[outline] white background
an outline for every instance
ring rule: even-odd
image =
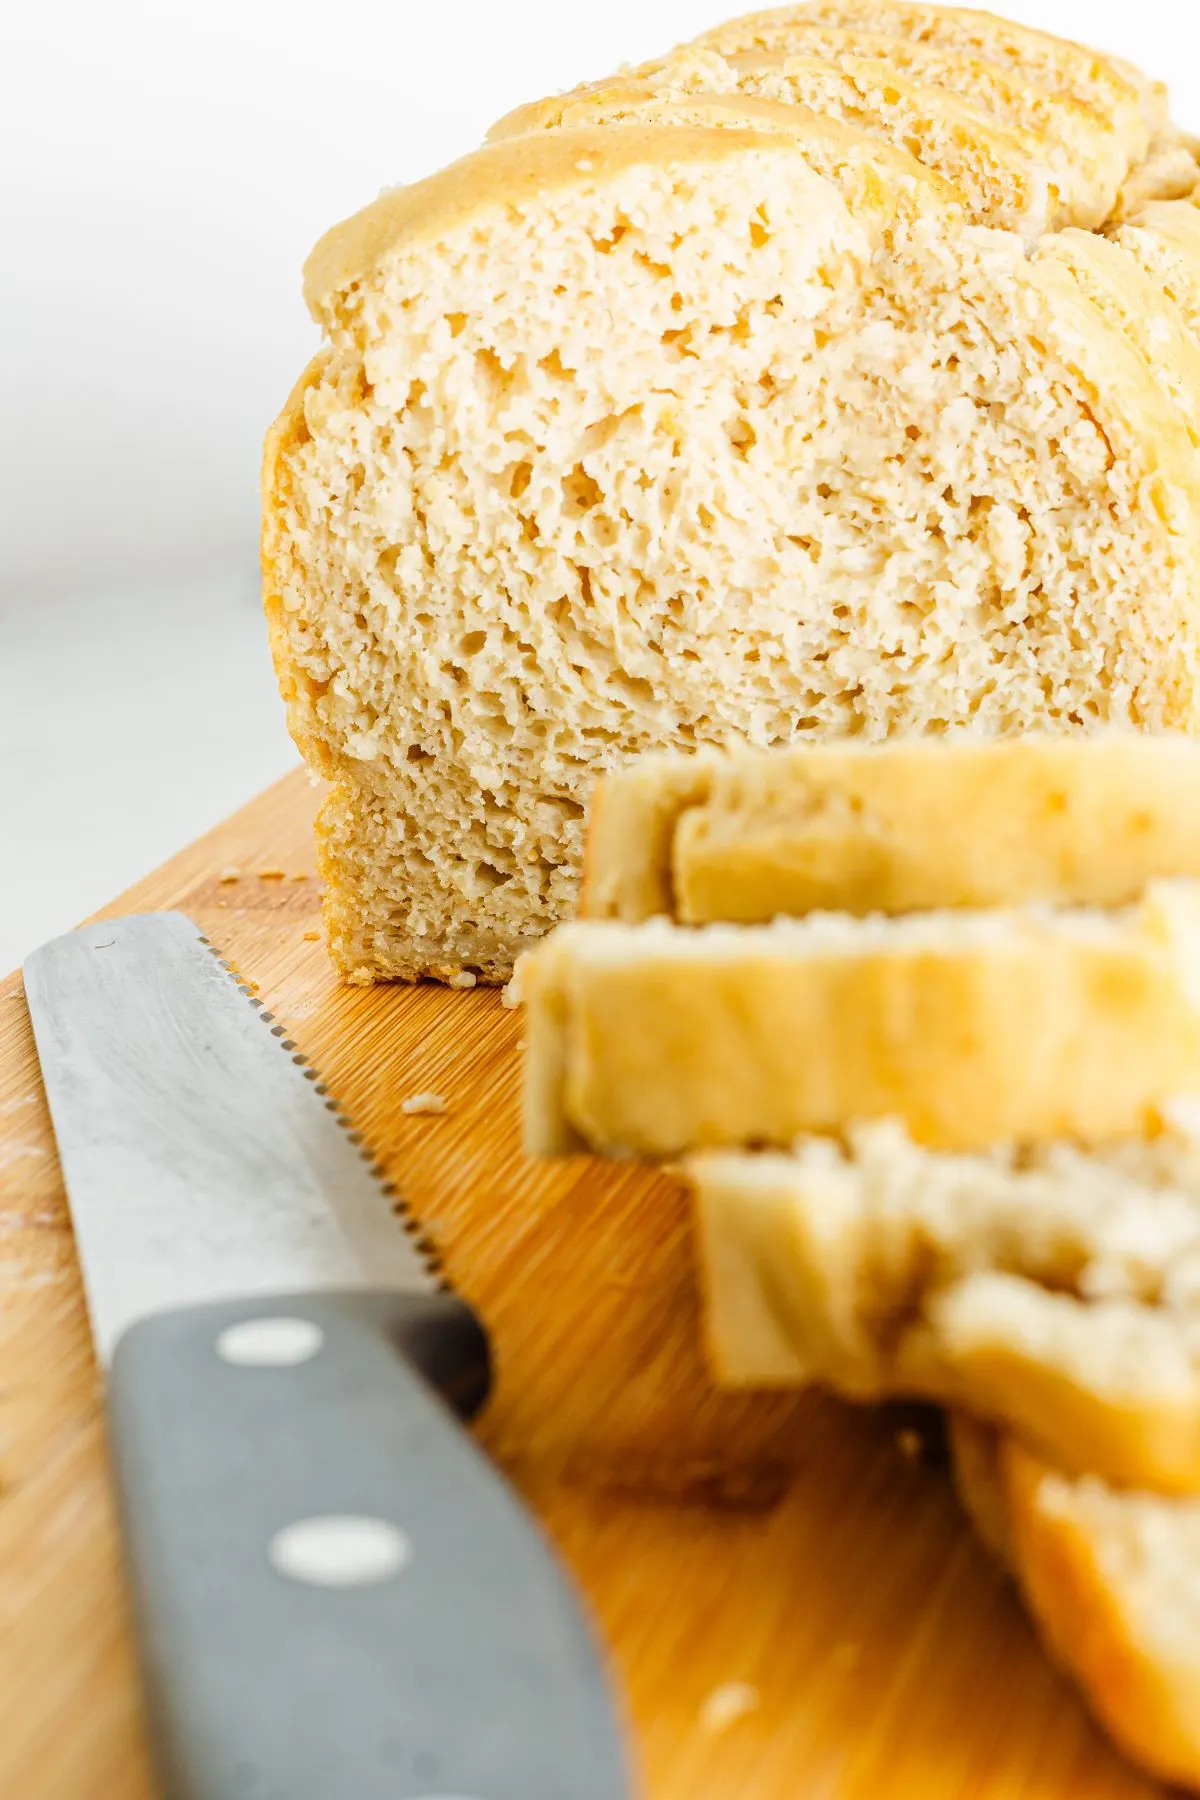
[[[104,899],[291,764],[257,614],[257,463],[262,433],[316,342],[299,297],[299,265],[320,231],[392,183],[413,179],[471,148],[508,107],[658,52],[739,9],[736,0],[603,0],[491,5],[475,0],[73,0],[11,0],[0,20],[0,968]],[[1200,6],[1189,0],[996,0],[998,10],[1125,55],[1174,84],[1176,117],[1200,131]]]

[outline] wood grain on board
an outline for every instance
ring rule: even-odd
[[[314,792],[297,772],[116,901],[108,912],[182,907],[258,988],[346,1106],[441,1249],[452,1281],[479,1308],[493,1334],[500,1382],[480,1432],[551,1531],[590,1600],[619,1671],[645,1800],[1147,1800],[1160,1793],[1110,1750],[1037,1646],[1010,1589],[962,1524],[937,1450],[916,1454],[894,1415],[851,1410],[819,1397],[721,1396],[703,1372],[687,1205],[672,1177],[633,1165],[525,1161],[518,1144],[519,1020],[492,991],[339,987],[324,957],[310,842]],[[152,1794],[106,1480],[102,1410],[68,1217],[18,976],[0,985],[0,1794],[11,1800],[146,1800]],[[723,1724],[713,1693],[733,1682],[752,1688],[755,1704]],[[399,1100],[427,1090],[446,1095],[446,1115],[403,1115]]]

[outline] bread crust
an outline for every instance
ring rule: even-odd
[[[1012,1561],[1021,1588],[1053,1656],[1077,1681],[1089,1705],[1110,1735],[1134,1760],[1162,1779],[1200,1788],[1200,1646],[1193,1642],[1169,1657],[1158,1653],[1147,1638],[1133,1598],[1114,1575],[1111,1551],[1072,1500],[1071,1488],[1050,1466],[1013,1439],[1004,1439],[999,1452]],[[1178,1551],[1180,1580],[1193,1579],[1190,1555],[1182,1543]],[[1130,1494],[1120,1502],[1126,1507],[1165,1505],[1148,1496]]]
[[[610,78],[516,108],[493,125],[486,138],[489,143],[536,131],[657,124],[685,124],[727,129],[735,127],[780,132],[806,147],[818,171],[837,181],[851,213],[864,222],[886,226],[923,214],[962,217],[962,197],[952,185],[908,153],[840,119],[801,106],[741,93],[674,95],[668,83],[649,76]]]
[[[1160,1516],[1158,1553],[1176,1559],[1179,1581],[1191,1581],[1194,1564],[1189,1544],[1181,1536],[1173,1546],[1172,1517],[1196,1512],[1196,1501],[1165,1501],[1144,1492],[1109,1493],[1104,1522],[1087,1498],[1103,1491],[1099,1484],[1067,1480],[1061,1471],[1017,1441],[959,1411],[948,1419],[955,1486],[981,1539],[1013,1573],[1050,1655],[1075,1682],[1099,1722],[1123,1751],[1156,1776],[1192,1790],[1200,1788],[1200,1649],[1174,1641],[1169,1652],[1155,1647],[1153,1623],[1139,1616],[1132,1583],[1137,1569],[1122,1538],[1137,1529],[1138,1513],[1153,1508]]]

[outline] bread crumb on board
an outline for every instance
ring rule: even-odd
[[[268,867],[257,871],[258,879],[266,881],[282,880],[286,879],[286,873],[282,868]]]
[[[476,974],[468,970],[460,970],[448,978],[446,984],[451,989],[466,989],[473,988],[477,982]]]
[[[407,1115],[441,1115],[447,1112],[447,1103],[444,1096],[431,1092],[422,1092],[401,1101],[400,1111]]]
[[[758,1689],[750,1684],[742,1682],[730,1682],[713,1689],[706,1697],[700,1709],[700,1722],[704,1729],[716,1733],[725,1731],[759,1707],[761,1699]]]
[[[515,962],[512,975],[502,990],[501,999],[502,1006],[506,1009],[516,1009],[522,1005],[522,994],[521,987],[523,966],[529,953],[525,952],[518,956]]]
[[[218,878],[219,884],[229,884],[239,881],[242,876],[242,870],[236,866],[228,866],[220,871]]]
[[[308,930],[303,935],[303,940],[307,942],[318,942],[321,938],[321,932],[318,930]]]

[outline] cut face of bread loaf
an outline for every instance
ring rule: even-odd
[[[972,222],[1011,229],[1031,241],[1043,232],[1074,221],[1070,200],[1053,173],[1043,144],[1034,133],[1009,127],[944,87],[930,85],[883,62],[849,55],[832,62],[817,56],[760,54],[724,57],[713,51],[697,50],[640,71],[666,95],[737,92],[804,107],[854,125],[889,144],[911,151],[922,164],[939,174],[959,192]]]
[[[952,1422],[951,1438],[958,1489],[984,1540],[1010,1565],[1053,1658],[1072,1676],[1099,1721],[1120,1747],[1156,1777],[1196,1790],[1200,1782],[1200,1501],[1112,1488],[1093,1476],[1072,1479],[1016,1442],[958,1415]]]
[[[690,925],[722,921],[751,924],[817,910],[900,913],[940,906],[978,908],[1034,902],[1112,906],[1132,901],[1155,876],[1200,876],[1200,746],[1188,739],[1112,733],[1083,739],[1037,737],[814,745],[776,751],[646,757],[598,783],[590,808],[581,909],[583,916],[636,923],[662,915]]]
[[[662,1156],[710,1146],[790,1143],[801,1133],[840,1129],[847,1121],[898,1116],[918,1140],[933,1147],[979,1148],[1003,1141],[1076,1136],[1096,1143],[1139,1134],[1173,1095],[1200,1091],[1200,989],[1196,982],[1200,901],[1192,883],[1155,887],[1138,907],[1112,914],[1084,909],[927,913],[889,920],[824,913],[763,927],[578,924],[564,926],[522,965],[521,988],[528,1010],[527,1144],[534,1154],[586,1147],[606,1153]]]
[[[785,133],[663,125],[537,133],[494,145],[426,182],[387,195],[324,240],[308,265],[307,295],[328,339],[280,418],[266,448],[264,562],[273,647],[294,735],[312,765],[334,784],[320,823],[332,955],[352,980],[471,970],[492,981],[575,904],[586,802],[595,776],[647,749],[974,729],[1189,728],[1196,718],[1197,474],[1186,427],[1130,342],[1084,297],[1069,269],[1027,259],[1017,238],[919,217],[903,232],[858,215]]]
[[[1068,1469],[1166,1492],[1200,1492],[1200,1147],[1172,1134],[1091,1154],[1066,1143],[968,1156],[923,1151],[894,1123],[851,1129],[847,1141],[809,1140],[789,1156],[716,1153],[692,1161],[711,1360],[720,1381],[739,1386],[823,1383],[856,1400],[905,1395],[959,1405],[1002,1424]]]

